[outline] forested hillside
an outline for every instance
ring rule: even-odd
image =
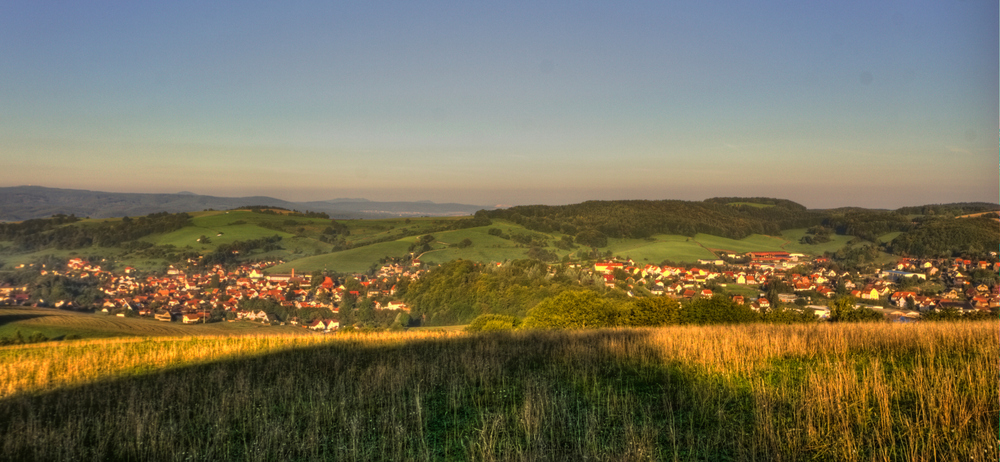
[[[893,210],[858,209],[812,210],[783,199],[722,197],[699,202],[681,201],[594,201],[562,206],[521,206],[491,211],[481,210],[469,218],[404,218],[376,220],[332,220],[323,212],[302,213],[265,206],[243,207],[251,210],[211,211],[170,214],[165,212],[130,218],[93,220],[67,215],[0,224],[0,263],[29,263],[44,257],[64,259],[71,251],[102,259],[108,258],[125,265],[155,267],[201,256],[210,262],[227,264],[256,259],[285,260],[284,271],[296,266],[349,272],[362,271],[381,261],[410,252],[426,257],[431,264],[461,258],[485,263],[527,258],[545,261],[615,255],[652,263],[716,258],[710,250],[736,252],[778,249],[814,255],[827,255],[850,266],[891,254],[915,257],[977,257],[999,248],[1000,228],[992,211],[996,204],[941,204]],[[415,236],[431,236],[438,237],[414,246]],[[928,215],[906,214],[921,210]]]
[[[890,249],[894,254],[909,256],[947,257],[962,255],[976,255],[990,251],[996,251],[1000,245],[1000,223],[990,218],[936,218],[922,221],[912,231],[902,234],[891,242]]]
[[[751,198],[721,198],[700,202],[669,200],[592,201],[562,206],[520,206],[486,212],[492,218],[507,219],[533,230],[544,232],[558,231],[567,234],[584,237],[586,246],[602,237],[619,238],[644,238],[657,234],[678,234],[688,236],[702,233],[737,239],[754,234],[777,235],[782,229],[804,228],[820,224],[825,217],[822,213],[806,210],[804,206],[786,200]]]
[[[179,229],[189,224],[191,217],[185,213],[171,214],[163,212],[136,218],[125,217],[121,220],[75,224],[80,220],[74,216],[57,215],[47,219],[35,219],[17,223],[0,223],[0,240],[13,242],[16,250],[29,251],[53,247],[59,249],[74,249],[93,246],[110,247],[117,246],[153,234],[165,233]]]

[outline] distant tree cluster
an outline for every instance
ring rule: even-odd
[[[660,201],[594,201],[562,206],[520,206],[486,212],[491,218],[512,221],[529,229],[541,232],[558,232],[574,236],[577,243],[594,247],[607,246],[607,238],[645,238],[659,233],[678,234],[690,236],[703,233],[738,239],[754,234],[778,234],[783,229],[819,225],[824,217],[822,213],[809,211],[802,206],[789,201],[770,199],[770,207],[735,207],[727,204],[728,198],[698,202],[668,200]],[[761,200],[754,197],[745,201]]]
[[[831,240],[830,233],[830,229],[823,226],[815,226],[807,229],[807,234],[800,239],[800,243],[805,244],[819,244],[828,242]]]
[[[33,251],[46,248],[73,249],[88,247],[95,245],[103,247],[116,247],[128,242],[153,234],[166,233],[179,229],[190,224],[191,217],[185,213],[171,214],[163,212],[136,218],[124,217],[120,220],[114,220],[90,223],[77,223],[77,217],[56,215],[48,219],[29,220],[19,223],[0,223],[0,240],[13,241],[15,247],[22,250]]]
[[[282,239],[278,234],[273,236],[243,241],[238,240],[228,244],[221,244],[217,246],[215,251],[205,256],[203,262],[207,266],[218,264],[223,265],[232,264],[236,262],[241,255],[245,255],[253,250],[260,249],[264,252],[282,249],[279,244]]]
[[[296,210],[291,210],[283,207],[262,205],[249,205],[236,208],[232,210],[248,210],[255,213],[275,215],[282,215],[291,217],[308,218],[330,219],[329,215],[324,212],[314,212],[310,211],[300,212]]]
[[[963,202],[965,203],[932,204],[910,207],[904,207],[896,210],[899,214],[912,215],[959,216],[994,211],[1000,211],[1000,205],[994,203],[978,202]]]

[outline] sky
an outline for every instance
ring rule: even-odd
[[[0,3],[0,186],[28,185],[121,192],[191,192],[221,196],[269,195],[292,201],[360,197],[376,200],[426,200],[484,205],[559,204],[608,199],[702,199],[719,196],[783,197],[811,207],[863,206],[884,208],[961,201],[999,201],[997,126],[1000,122],[1000,7],[996,0],[941,1],[497,2],[288,1],[57,2],[8,0]]]

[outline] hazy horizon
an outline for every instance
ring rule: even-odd
[[[720,196],[765,196],[793,200],[814,209],[850,206],[885,208],[948,202],[997,201],[1000,194],[996,132],[1000,114],[1000,8],[996,1],[813,4],[743,3],[663,5],[659,3],[543,5],[534,2],[476,6],[458,2],[331,4],[325,2],[204,4],[197,2],[51,5],[32,1],[0,6],[0,186],[36,185],[117,192],[175,193],[181,191],[228,197],[261,195],[296,201],[357,197],[375,200],[451,202],[484,205],[557,204],[616,199],[702,199]]]
[[[365,200],[375,202],[432,202],[437,204],[448,203],[504,208],[521,205],[565,205],[594,200],[667,200],[700,201],[720,197],[764,197],[789,200],[800,204],[810,209],[828,209],[846,207],[865,207],[855,204],[846,203],[836,205],[818,206],[788,197],[766,196],[738,196],[723,194],[687,198],[669,197],[631,197],[597,198],[585,199],[577,201],[551,202],[525,202],[514,204],[499,204],[468,202],[449,200],[432,200],[415,197],[375,196],[338,196],[334,197],[318,196],[303,196],[299,198],[289,196],[266,194],[249,194],[243,195],[221,194],[211,194],[194,191],[116,191],[104,189],[85,189],[94,192],[152,194],[190,194],[226,198],[232,198],[262,196],[297,203],[311,202]],[[1000,204],[997,200],[991,200],[980,201],[958,201],[915,203],[905,203],[883,206],[872,206],[864,208],[892,210],[904,207],[929,205],[959,202],[984,202],[994,204]],[[26,185],[4,186],[0,187],[37,187],[74,190],[83,188],[64,188],[42,185]]]

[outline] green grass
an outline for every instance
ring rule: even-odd
[[[13,338],[18,330],[25,337],[37,332],[49,338],[62,338],[68,335],[74,334],[82,338],[101,338],[131,336],[178,336],[201,335],[221,335],[247,333],[298,333],[305,330],[289,326],[267,326],[258,323],[242,322],[225,322],[196,325],[187,325],[177,322],[167,322],[157,321],[151,318],[124,318],[102,313],[88,313],[41,308],[30,308],[10,307],[0,309],[0,337]]]
[[[400,257],[406,254],[408,246],[421,235],[430,232],[438,239],[432,246],[434,250],[423,255],[421,260],[434,264],[456,259],[463,259],[486,263],[526,258],[528,249],[514,241],[487,234],[492,227],[508,235],[525,234],[540,236],[550,244],[545,249],[561,257],[574,254],[582,248],[571,251],[559,249],[553,245],[562,235],[558,233],[540,233],[503,220],[495,220],[491,226],[458,230],[434,231],[449,226],[462,217],[361,220],[338,220],[350,229],[350,234],[343,239],[356,248],[332,253],[333,245],[318,241],[324,229],[331,224],[327,219],[301,218],[244,211],[207,211],[192,213],[192,225],[169,233],[149,236],[142,240],[158,245],[172,245],[181,250],[192,250],[203,253],[215,251],[217,245],[281,235],[280,249],[266,252],[255,250],[240,257],[256,259],[282,259],[288,262],[274,271],[287,271],[294,267],[301,271],[328,270],[340,272],[363,272],[383,257]],[[601,250],[642,263],[657,263],[668,261],[692,263],[700,259],[716,258],[710,250],[743,253],[753,251],[781,250],[816,255],[840,249],[850,240],[850,236],[833,236],[832,242],[818,245],[805,245],[797,243],[806,229],[786,230],[781,237],[754,235],[738,240],[703,234],[690,238],[677,235],[656,235],[653,240],[637,239],[609,239],[609,245]],[[38,252],[0,255],[0,261],[8,269],[19,264],[32,262],[45,255],[53,255],[66,259],[76,256],[101,256],[115,263],[116,267],[132,266],[144,270],[163,270],[166,261],[127,255],[120,248],[92,248],[69,251],[50,249]],[[448,247],[467,238],[473,242],[472,246],[462,249]],[[283,231],[261,227],[267,224],[280,225]],[[211,243],[205,244],[197,241],[200,236],[207,236]],[[293,220],[295,225],[285,225],[286,220]],[[85,220],[94,223],[102,220]]]
[[[891,242],[901,234],[903,233],[898,231],[896,232],[892,232],[884,234],[878,237],[879,243],[887,243]]]
[[[639,263],[657,264],[666,260],[677,262],[693,262],[699,259],[714,259],[715,257],[712,253],[698,245],[696,241],[683,236],[675,235],[654,235],[652,241],[641,239],[608,239],[609,244],[606,250],[611,250],[615,256],[628,257]]]
[[[484,263],[497,262],[526,258],[527,248],[519,245],[513,241],[494,236],[488,234],[488,229],[496,227],[501,229],[506,233],[531,233],[545,235],[550,245],[545,249],[556,253],[561,257],[571,252],[555,248],[551,245],[557,235],[533,232],[516,225],[509,224],[505,226],[495,226],[472,228],[436,233],[432,234],[436,237],[435,250],[425,253],[420,257],[422,261],[435,264],[458,259],[476,261]],[[469,239],[474,244],[466,248],[449,247],[465,239]],[[407,241],[415,242],[416,238],[411,238]]]
[[[73,342],[0,348],[0,445],[10,460],[687,460],[920,460],[998,460],[997,344],[995,322],[973,323],[684,327],[563,332],[521,332],[479,335],[451,332],[295,337],[240,337]]]
[[[739,240],[698,233],[695,237],[695,240],[707,248],[715,250],[721,250],[742,253],[758,251],[777,251],[781,250],[786,241],[780,238],[756,234],[747,237]]]
[[[732,283],[728,283],[724,289],[727,293],[734,295],[742,295],[745,297],[750,297],[755,298],[760,295],[761,291],[759,287],[754,286],[750,286]],[[748,299],[745,303],[749,303]]]
[[[375,244],[347,250],[297,259],[272,267],[268,271],[272,273],[288,273],[293,267],[297,272],[306,273],[318,270],[326,270],[343,273],[354,272],[366,272],[372,264],[376,263],[382,258],[387,256],[394,257],[401,257],[407,254],[410,243],[402,240]]]
[[[785,250],[791,252],[797,252],[812,255],[821,255],[825,252],[835,252],[846,246],[848,242],[855,237],[851,236],[832,234],[830,235],[831,241],[826,243],[810,245],[808,244],[802,244],[799,242],[802,237],[806,235],[806,228],[796,229],[782,231],[782,237],[788,240],[788,244],[785,245]]]
[[[279,235],[284,239],[293,238],[294,234],[261,227],[256,224],[269,222],[282,223],[288,217],[248,212],[233,211],[228,213],[224,212],[218,212],[193,218],[191,225],[169,233],[150,236],[143,239],[157,245],[173,245],[180,248],[190,246],[198,251],[206,252],[214,250],[218,244],[228,244],[238,240],[243,241]],[[197,241],[202,234],[210,239],[210,244],[203,244]],[[308,221],[315,224],[318,220],[299,219],[294,220],[304,222]],[[232,224],[242,220],[246,224]],[[223,236],[216,236],[221,232]]]

